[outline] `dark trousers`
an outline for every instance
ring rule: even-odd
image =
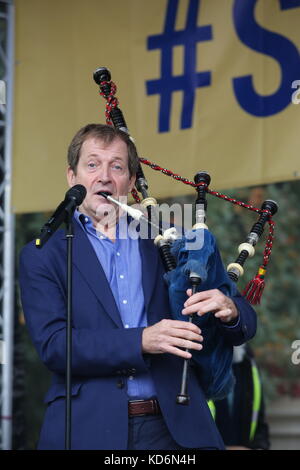
[[[173,439],[169,432],[161,415],[157,416],[145,416],[129,417],[129,424],[128,450],[176,450],[183,449]]]
[[[178,450],[187,449],[177,444],[173,439],[161,415],[157,416],[129,417],[129,428],[128,443],[127,450]],[[201,450],[216,450],[212,448],[198,449]]]

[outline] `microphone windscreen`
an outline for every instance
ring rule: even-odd
[[[81,205],[86,195],[86,189],[83,185],[77,184],[69,189],[66,194],[66,198],[69,199],[74,199],[76,203],[77,206]]]

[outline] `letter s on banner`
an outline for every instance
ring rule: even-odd
[[[269,31],[263,28],[256,22],[254,12],[257,0],[235,0],[233,8],[233,18],[236,31],[239,38],[244,44],[253,50],[274,58],[279,64],[281,71],[281,82],[279,87],[275,93],[264,96],[257,93],[254,88],[252,75],[248,75],[233,79],[233,87],[236,98],[240,106],[247,112],[255,116],[261,117],[265,117],[273,115],[281,111],[291,103],[290,85],[295,78],[300,76],[300,59],[297,47],[288,39],[280,34]],[[300,7],[300,3],[298,0],[291,5],[291,0],[280,1],[280,8],[283,10]]]

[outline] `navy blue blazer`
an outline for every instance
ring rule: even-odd
[[[175,441],[181,446],[189,448],[210,447],[223,448],[223,443],[208,408],[195,367],[191,367],[188,386],[191,399],[189,406],[176,405],[176,396],[180,389],[183,359],[170,354],[142,354],[141,342],[143,328],[125,329],[105,274],[84,231],[74,221],[73,270],[73,316],[72,449],[90,449],[121,450],[127,448],[128,426],[128,399],[126,387],[122,386],[122,377],[150,370],[157,391],[157,395],[165,422]],[[42,449],[64,449],[65,382],[66,320],[66,241],[63,230],[58,230],[42,249],[37,249],[32,241],[22,249],[20,261],[20,282],[22,302],[27,325],[34,344],[42,361],[53,373],[52,384],[45,398],[47,407],[38,447]],[[139,240],[142,260],[142,281],[149,326],[165,318],[170,318],[168,292],[163,279],[164,270],[156,248],[151,240]],[[240,313],[239,325],[230,329],[224,325],[219,329],[233,346],[249,340],[256,332],[256,314],[245,299],[238,294],[233,299]]]

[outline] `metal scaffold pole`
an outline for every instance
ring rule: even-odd
[[[1,363],[1,386],[2,390],[1,415],[1,449],[6,450],[12,449],[12,411],[13,389],[13,348],[14,326],[14,216],[12,212],[11,196],[12,174],[13,93],[14,85],[14,0],[0,0],[0,14],[1,28],[0,49],[1,85],[5,87],[5,98],[0,105],[0,173],[1,177],[0,186],[0,298],[1,311],[0,336],[2,348]]]

